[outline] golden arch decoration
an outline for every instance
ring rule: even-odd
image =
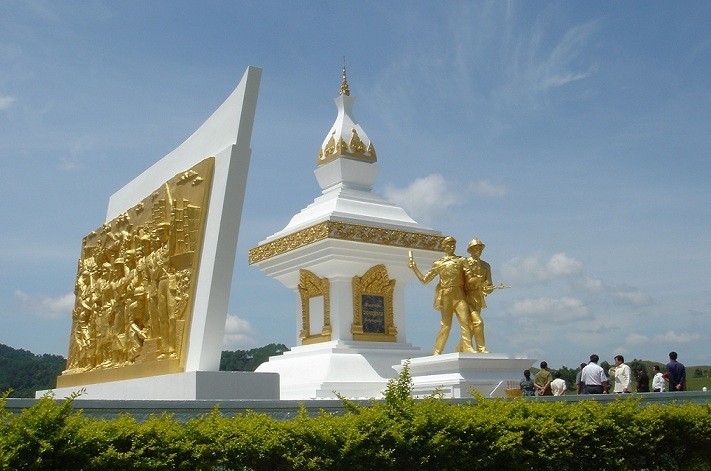
[[[354,340],[389,342],[396,342],[397,330],[394,324],[393,299],[393,293],[396,281],[389,279],[386,267],[380,263],[368,270],[362,277],[354,276],[352,281],[353,301],[353,320],[351,331]]]
[[[310,271],[301,268],[299,272],[300,278],[298,289],[301,298],[302,318],[302,327],[299,337],[303,345],[325,342],[331,340],[330,306],[330,299],[329,280],[326,278],[320,278]],[[310,335],[310,300],[315,297],[323,297],[323,314],[324,312],[323,326],[321,334]]]

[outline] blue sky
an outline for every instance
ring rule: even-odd
[[[321,193],[313,174],[318,148],[335,118],[342,60],[345,55],[356,118],[376,145],[380,169],[375,191],[406,208],[413,218],[458,239],[460,254],[473,236],[487,242],[483,257],[493,265],[494,280],[513,287],[490,295],[484,315],[489,350],[547,360],[553,367],[577,365],[594,352],[610,362],[615,354],[663,362],[672,349],[686,365],[710,364],[711,201],[708,180],[711,175],[711,4],[704,2],[179,2],[9,1],[0,2],[0,155],[3,177],[0,234],[0,343],[41,353],[67,354],[75,272],[82,237],[103,222],[109,196],[187,138],[233,90],[248,64],[264,68],[252,141],[252,153],[224,349],[244,349],[275,342],[296,345],[296,295],[247,264],[247,250],[286,225],[291,217]],[[432,288],[412,282],[406,289],[407,341],[428,351],[432,346],[440,316],[431,308]]]

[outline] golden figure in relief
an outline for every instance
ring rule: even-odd
[[[214,158],[208,158],[187,171],[177,175],[134,207],[85,237],[75,285],[76,298],[67,368],[62,375],[68,375],[163,360],[180,360],[191,313],[189,307],[194,291],[194,274],[199,262],[199,253],[214,162]]]
[[[441,244],[446,256],[434,262],[431,270],[424,276],[419,271],[410,252],[409,265],[423,284],[429,283],[438,273],[441,279],[435,290],[435,309],[440,310],[442,316],[441,327],[436,339],[434,352],[435,356],[442,352],[451,327],[452,311],[456,312],[460,323],[461,337],[455,351],[464,352],[490,353],[485,344],[484,325],[481,315],[481,310],[486,307],[485,296],[497,289],[509,288],[504,285],[493,285],[490,265],[479,257],[486,245],[476,238],[469,242],[467,251],[471,254],[468,258],[456,256],[454,252],[456,241],[450,237],[446,237]]]

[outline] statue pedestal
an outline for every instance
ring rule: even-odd
[[[295,347],[281,355],[272,357],[256,369],[258,373],[266,372],[279,373],[280,385],[280,398],[284,400],[325,399],[336,399],[338,393],[348,398],[382,398],[382,391],[387,387],[387,382],[396,375],[392,367],[407,358],[413,358],[426,354],[418,348],[406,343],[347,341],[342,340]]]
[[[462,353],[451,353],[410,359],[409,369],[414,385],[412,394],[416,397],[423,397],[431,394],[438,390],[443,393],[445,398],[471,398],[474,389],[486,397],[504,396],[508,380],[518,382],[523,376],[523,371],[530,368],[536,360],[524,358],[511,358],[507,355],[494,353],[484,354]],[[395,368],[398,373],[402,370],[403,362]]]

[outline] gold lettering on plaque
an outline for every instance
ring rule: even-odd
[[[330,308],[330,297],[329,280],[326,278],[320,278],[310,271],[303,269],[299,269],[300,278],[298,289],[300,295],[302,311],[302,328],[299,337],[303,345],[323,342],[331,340]],[[324,316],[321,334],[311,335],[310,330],[310,300],[316,297],[323,297],[323,310]]]
[[[370,268],[362,277],[354,276],[352,281],[353,301],[353,320],[351,331],[354,340],[390,342],[396,342],[397,329],[394,324],[393,295],[396,280],[390,280],[385,266],[381,264]]]
[[[186,342],[192,315],[192,306],[215,158],[210,157],[170,179],[133,207],[84,237],[75,288],[76,299],[74,309],[67,368],[58,379],[58,387],[183,371]]]

